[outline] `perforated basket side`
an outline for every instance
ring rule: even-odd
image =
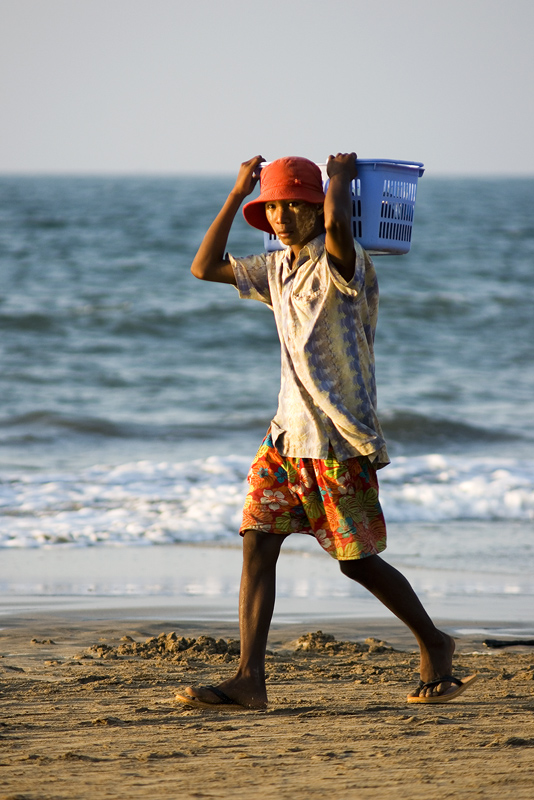
[[[422,165],[373,161],[358,162],[358,180],[360,186],[354,190],[357,199],[353,221],[354,236],[370,254],[404,254],[410,251],[418,179],[422,172]]]

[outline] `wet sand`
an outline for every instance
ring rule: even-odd
[[[265,711],[189,709],[174,702],[174,693],[189,684],[217,682],[232,673],[237,662],[238,634],[236,623],[184,621],[170,625],[167,618],[114,619],[112,615],[62,611],[3,616],[0,634],[0,680],[2,707],[0,726],[0,799],[37,800],[96,796],[119,798],[325,798],[381,798],[393,794],[408,799],[461,798],[532,798],[534,766],[534,648],[522,645],[493,650],[483,645],[484,633],[473,624],[468,632],[458,636],[454,668],[459,677],[479,671],[481,679],[468,691],[447,705],[407,705],[406,696],[417,680],[417,653],[411,636],[399,623],[368,619],[320,621],[322,637],[313,622],[273,625],[269,642],[268,669],[269,708]],[[444,627],[456,633],[461,626],[448,619]]]

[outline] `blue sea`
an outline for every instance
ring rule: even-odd
[[[0,177],[0,546],[4,550],[87,548],[135,547],[190,544],[235,545],[248,465],[276,409],[279,384],[279,346],[271,312],[258,303],[240,301],[234,287],[199,282],[190,275],[190,263],[204,233],[232,185],[233,177],[4,177]],[[419,183],[411,251],[408,255],[375,257],[381,292],[376,348],[379,410],[393,463],[380,472],[382,502],[391,531],[387,557],[403,569],[416,570],[422,592],[468,597],[477,593],[491,604],[506,595],[518,596],[534,614],[534,179],[439,179],[425,174]],[[241,255],[263,250],[263,236],[237,219],[227,249]],[[13,589],[8,576],[1,575],[0,592]],[[307,553],[313,541],[293,543]]]

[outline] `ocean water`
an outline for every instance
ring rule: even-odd
[[[233,287],[198,282],[188,272],[201,237],[232,185],[231,177],[101,178],[3,176],[0,187],[0,548],[103,547],[235,541],[249,463],[276,409],[279,380],[279,346],[271,312],[258,303],[240,301]],[[382,503],[392,531],[388,553],[401,565],[460,573],[483,576],[501,575],[494,592],[523,592],[534,610],[534,557],[534,179],[436,179],[426,175],[420,180],[411,253],[398,257],[375,257],[382,297],[376,343],[379,410],[394,463],[380,473]],[[238,218],[227,249],[238,255],[262,250],[262,236]]]

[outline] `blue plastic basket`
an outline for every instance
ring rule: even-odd
[[[352,199],[352,222],[354,238],[372,255],[400,255],[410,251],[418,180],[424,174],[424,165],[418,162],[378,159],[357,159],[358,176],[352,183],[351,189]],[[264,233],[264,245],[267,252],[285,248],[273,234]],[[329,183],[325,164],[319,164],[323,177],[325,191]]]

